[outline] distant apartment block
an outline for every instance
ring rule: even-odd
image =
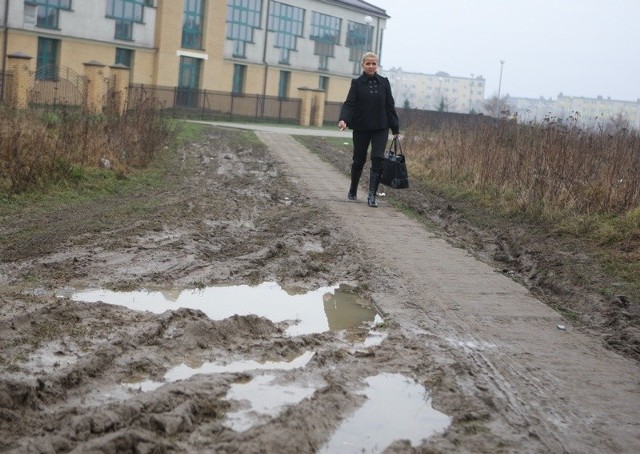
[[[380,71],[389,78],[397,107],[408,107],[423,110],[439,110],[459,113],[482,112],[485,92],[485,81],[482,76],[462,77],[452,76],[445,72],[438,72],[434,74],[417,73],[404,71],[400,68],[393,68]]]
[[[72,72],[82,74],[84,63],[97,62],[107,65],[121,64],[130,67],[131,83],[246,94],[297,98],[300,87],[324,90],[328,101],[344,101],[352,77],[361,72],[360,57],[368,49],[380,53],[387,16],[386,11],[361,0],[151,0],[0,0],[0,48],[2,52],[2,70],[6,69],[8,55],[19,53],[28,56],[37,79],[53,79]]]
[[[612,121],[624,120],[633,128],[640,129],[640,99],[634,102],[630,101],[615,100],[600,96],[596,98],[565,96],[561,93],[556,100],[541,98],[529,98],[509,97],[505,98],[512,114],[517,114],[522,121],[540,122],[546,118],[563,120],[574,118],[580,126],[591,127],[603,126]]]

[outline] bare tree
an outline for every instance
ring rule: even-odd
[[[502,118],[510,116],[510,107],[508,103],[508,95],[500,98],[496,95],[495,95],[485,101],[483,105],[483,108],[486,114],[493,117]]]
[[[624,130],[630,130],[631,126],[630,122],[626,116],[622,112],[618,112],[615,116],[610,117],[606,124],[604,128],[606,132],[613,133],[620,132]]]
[[[441,98],[440,102],[437,109],[440,112],[446,112],[448,108],[444,98]]]

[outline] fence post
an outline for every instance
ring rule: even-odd
[[[89,113],[93,113],[98,114],[102,112],[103,104],[103,96],[105,92],[105,86],[104,69],[106,65],[103,64],[94,60],[83,64],[85,76],[87,80],[87,94],[85,103],[85,107]]]
[[[207,101],[207,97],[206,90],[205,88],[202,93],[203,98],[202,102],[202,106],[201,119],[204,120],[205,118],[205,106]]]
[[[28,106],[28,94],[31,78],[30,61],[32,57],[19,52],[8,55],[8,69],[10,74],[12,74],[9,95],[9,106],[18,109],[26,109]]]
[[[260,106],[263,101],[263,97],[259,95],[258,96],[256,99],[256,112],[255,116],[256,120],[259,118]]]
[[[311,125],[320,127],[323,125],[325,100],[326,95],[324,90],[312,88],[301,87],[299,88],[300,98],[300,110],[299,115],[300,125],[305,126],[309,126]]]
[[[321,127],[323,126],[324,117],[324,113],[326,94],[325,90],[315,89],[315,110],[314,115],[312,119],[312,123],[314,126]]]
[[[300,87],[298,90],[300,94],[300,98],[301,102],[300,105],[299,124],[302,126],[310,126],[311,122],[312,112],[314,105],[315,98],[314,93],[315,90],[310,88],[304,87]]]
[[[130,68],[122,64],[118,64],[110,66],[110,71],[113,76],[114,83],[113,90],[113,94],[115,105],[115,110],[121,115],[125,110],[128,103],[129,94],[128,89],[130,74]]]
[[[178,93],[179,88],[176,86],[174,89],[174,96],[172,109],[173,111],[173,115],[174,119],[176,117]]]

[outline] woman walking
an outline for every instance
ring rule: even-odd
[[[368,201],[369,207],[377,207],[376,196],[381,175],[385,149],[388,139],[390,128],[395,138],[399,136],[399,121],[388,79],[377,74],[378,62],[378,56],[372,52],[368,52],[363,55],[361,64],[363,71],[362,75],[352,80],[347,97],[342,107],[338,124],[339,129],[349,128],[353,130],[353,159],[351,169],[351,184],[348,194],[348,200],[356,200],[358,184],[366,161],[369,145],[371,145],[371,162]]]

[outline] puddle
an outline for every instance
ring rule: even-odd
[[[152,391],[166,384],[187,379],[198,374],[231,373],[235,373],[246,372],[256,370],[290,370],[302,368],[312,359],[315,354],[314,352],[305,352],[305,353],[289,362],[279,362],[267,361],[262,363],[252,360],[248,360],[233,362],[229,364],[224,364],[208,362],[203,363],[200,367],[192,367],[186,364],[182,364],[167,371],[162,381],[156,381],[148,380],[137,382],[123,382],[122,385],[128,388],[147,392]]]
[[[438,432],[442,432],[449,426],[451,421],[449,417],[431,407],[431,400],[426,389],[403,376],[398,374],[381,374],[366,379],[368,386],[364,393],[368,399],[363,406],[341,424],[330,440],[319,452],[324,454],[364,452],[380,452],[397,440],[405,439],[410,441],[412,446],[417,446],[423,440]]]
[[[268,422],[271,418],[276,417],[288,406],[296,404],[309,397],[317,390],[314,388],[291,385],[284,386],[271,383],[275,379],[275,375],[262,375],[256,377],[247,383],[231,385],[226,398],[230,400],[238,401],[241,408],[237,411],[228,413],[223,425],[237,432],[243,432],[257,425]]]
[[[187,308],[200,310],[213,320],[220,320],[236,315],[246,315],[253,314],[267,318],[275,323],[286,321],[292,323],[285,332],[290,336],[318,333],[330,330],[347,330],[356,328],[367,322],[381,323],[382,319],[375,308],[365,300],[338,286],[320,288],[307,294],[291,295],[286,292],[276,283],[264,283],[257,286],[244,285],[227,287],[210,287],[203,289],[197,289],[162,291],[145,291],[117,292],[103,289],[82,291],[60,292],[59,296],[66,296],[74,300],[92,303],[100,301],[106,303],[124,306],[134,310],[158,313],[181,308]]]

